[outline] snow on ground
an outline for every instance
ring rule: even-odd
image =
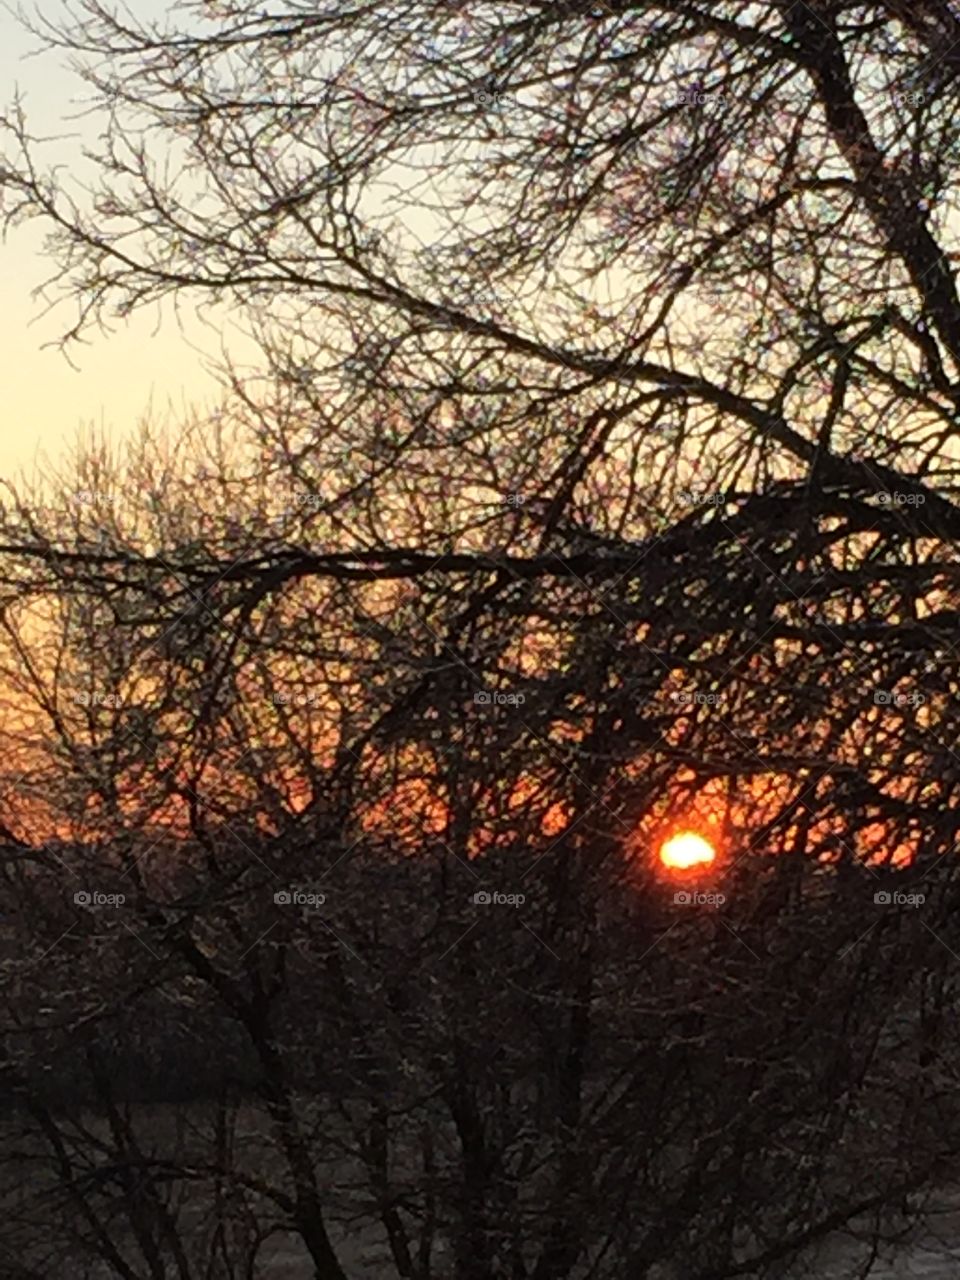
[[[850,1233],[836,1235],[809,1252],[777,1280],[960,1280],[960,1187],[939,1195],[926,1206],[926,1226],[902,1233],[897,1243],[879,1247],[873,1257],[867,1226],[856,1238]],[[361,1204],[349,1192],[340,1197],[328,1224],[335,1248],[347,1274],[369,1280],[397,1280],[382,1229],[365,1218]],[[258,1274],[274,1280],[313,1280],[314,1272],[301,1242],[294,1236],[277,1234],[266,1241],[258,1259]],[[148,1127],[161,1146],[185,1141],[191,1122],[202,1120],[205,1108],[163,1105],[139,1109],[149,1112]],[[238,1147],[244,1146],[252,1167],[265,1175],[277,1156],[258,1128],[263,1118],[251,1115],[237,1132]],[[184,1238],[203,1236],[210,1227],[209,1210],[196,1186],[180,1209]],[[90,1280],[115,1276],[113,1271],[95,1268],[81,1272],[77,1258],[66,1273],[48,1265],[49,1280],[75,1280],[82,1274]],[[339,1164],[330,1170],[332,1185],[357,1186],[357,1170]],[[448,1259],[437,1257],[436,1276],[453,1274],[444,1264]],[[0,1200],[9,1212],[10,1187],[0,1187]],[[18,1189],[27,1201],[32,1200],[31,1187],[20,1179]],[[30,1254],[33,1238],[24,1249],[24,1255]],[[43,1241],[36,1240],[43,1255]]]
[[[874,1258],[869,1232],[864,1229],[858,1243],[849,1234],[829,1239],[820,1247],[809,1252],[784,1280],[925,1280],[957,1280],[960,1275],[960,1190],[950,1190],[938,1195],[927,1207],[927,1225],[904,1233],[898,1241],[878,1247]]]

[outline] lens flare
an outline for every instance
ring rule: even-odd
[[[660,856],[664,865],[671,868],[682,869],[713,862],[716,856],[713,846],[702,837],[692,832],[682,832],[668,839],[661,847]]]

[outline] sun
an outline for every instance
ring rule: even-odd
[[[692,832],[686,831],[678,834],[665,841],[660,850],[660,858],[664,865],[670,868],[681,869],[689,868],[697,865],[711,863],[715,860],[716,854],[714,847],[704,838]]]

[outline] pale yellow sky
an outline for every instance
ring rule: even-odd
[[[218,389],[193,343],[215,354],[219,347],[218,337],[196,322],[190,325],[190,342],[182,336],[171,313],[158,329],[155,316],[143,314],[118,326],[112,335],[91,334],[89,344],[71,347],[74,370],[59,350],[43,345],[57,339],[72,319],[71,303],[44,317],[45,304],[30,295],[54,270],[43,254],[43,233],[37,224],[16,228],[0,246],[0,346],[5,394],[3,428],[0,432],[0,476],[12,477],[22,468],[29,470],[39,450],[53,459],[91,424],[118,437],[133,429],[152,401],[155,417],[168,418],[188,405],[212,404]],[[37,44],[0,8],[0,97],[5,108],[17,87],[22,92],[32,133],[47,136],[73,134],[49,148],[50,159],[70,165],[78,159],[80,122],[69,120],[83,86],[63,66],[63,54],[24,57]],[[138,15],[165,11],[165,0],[132,0],[132,8]],[[48,4],[47,15],[53,17],[57,6]]]

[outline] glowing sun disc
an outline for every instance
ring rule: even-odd
[[[662,846],[660,852],[661,860],[666,867],[682,869],[714,861],[716,855],[713,847],[708,841],[692,832],[683,832],[667,840]]]

